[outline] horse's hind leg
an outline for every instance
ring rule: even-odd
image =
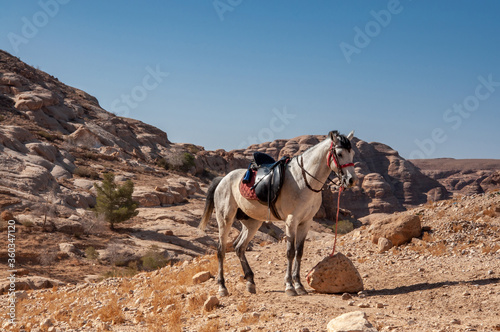
[[[229,294],[225,285],[224,272],[223,268],[227,244],[227,240],[234,218],[235,212],[230,214],[224,215],[222,210],[218,210],[216,213],[219,229],[219,240],[217,253],[218,261],[218,273],[219,295],[222,296],[228,296]]]
[[[240,260],[244,274],[244,277],[247,281],[247,291],[253,294],[257,293],[254,280],[254,274],[250,267],[245,255],[245,253],[249,243],[252,239],[262,224],[262,221],[259,221],[251,219],[247,219],[242,221],[243,226],[239,236],[238,237],[235,242],[235,250]]]

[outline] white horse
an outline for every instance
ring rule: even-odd
[[[314,216],[320,208],[322,200],[321,190],[332,171],[336,173],[342,187],[352,187],[357,181],[353,161],[354,152],[351,148],[352,131],[348,136],[341,135],[336,131],[332,131],[326,139],[306,151],[301,155],[294,157],[287,165],[284,174],[284,182],[278,198],[275,204],[279,215],[284,217],[286,225],[287,254],[288,262],[285,278],[285,293],[290,296],[303,295],[308,294],[300,280],[300,266],[303,253],[305,239]],[[235,217],[241,221],[242,229],[234,244],[235,250],[241,262],[247,284],[247,290],[251,293],[256,293],[253,273],[245,256],[246,248],[264,221],[269,219],[268,207],[256,200],[248,200],[240,194],[239,185],[246,171],[245,169],[238,169],[232,171],[225,176],[214,179],[208,190],[204,212],[199,228],[204,230],[215,207],[219,231],[219,239],[217,255],[219,264],[218,275],[219,294],[224,297],[229,294],[225,285],[223,267],[226,250],[226,242]],[[276,221],[275,217],[271,215],[270,219]]]

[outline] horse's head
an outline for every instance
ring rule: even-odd
[[[331,170],[336,173],[343,187],[351,187],[355,185],[358,179],[355,172],[353,160],[354,152],[351,146],[351,141],[355,131],[351,131],[347,137],[338,133],[338,131],[330,131],[329,136],[332,142],[327,156],[327,163]]]

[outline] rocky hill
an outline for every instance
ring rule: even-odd
[[[494,159],[462,159],[440,158],[438,159],[432,159],[412,160],[411,162],[419,168],[426,175],[442,184],[449,192],[466,195],[477,194],[500,189],[500,160]]]
[[[16,262],[20,280],[17,286],[29,290],[59,285],[63,297],[76,303],[59,303],[57,291],[43,291],[18,295],[36,302],[25,302],[27,308],[40,305],[35,301],[51,298],[55,300],[53,315],[35,311],[25,323],[37,328],[43,315],[66,324],[56,325],[59,330],[88,323],[86,330],[101,330],[121,323],[109,321],[101,310],[100,324],[92,311],[73,318],[63,306],[76,307],[80,299],[66,295],[82,292],[82,303],[89,304],[91,296],[105,288],[112,294],[121,294],[123,283],[138,286],[141,290],[126,296],[135,304],[116,307],[126,313],[120,330],[140,330],[137,326],[146,326],[151,330],[155,330],[150,313],[168,312],[167,306],[198,291],[201,285],[168,292],[172,303],[150,304],[148,300],[156,297],[146,289],[149,280],[163,279],[171,273],[176,275],[188,265],[152,274],[143,274],[131,279],[120,278],[170,263],[190,261],[214,250],[217,244],[217,229],[213,224],[206,233],[196,229],[203,210],[206,188],[213,177],[247,165],[253,151],[263,151],[278,158],[284,155],[295,156],[325,138],[311,135],[253,145],[243,150],[223,151],[206,151],[200,146],[170,142],[166,133],[152,126],[133,119],[119,117],[101,108],[95,98],[80,90],[67,86],[48,74],[34,68],[0,50],[0,206],[2,213],[0,229],[5,234],[7,220],[14,218],[16,222]],[[409,162],[387,145],[367,142],[354,138],[355,168],[360,180],[358,186],[342,194],[341,207],[345,209],[344,220],[350,214],[356,226],[372,222],[381,213],[393,213],[449,197],[451,192],[471,186],[446,181],[448,174],[441,169],[434,171],[422,161]],[[140,202],[139,215],[112,231],[88,209],[95,204],[94,182],[100,182],[103,173],[113,171],[118,181],[132,180],[135,186],[134,199]],[[272,283],[265,286],[265,296],[270,302],[283,276],[276,272],[282,268],[277,259],[283,251],[283,225],[265,223],[252,244],[253,250],[263,254],[250,259],[270,267],[266,272]],[[192,316],[195,331],[202,323],[236,311],[248,314],[241,324],[259,317],[270,308],[272,317],[284,321],[292,318],[277,310],[287,305],[285,300],[272,305],[258,302],[255,298],[221,304],[228,310],[206,317]],[[313,233],[311,247],[329,245],[332,233],[331,224],[336,206],[336,191],[330,188],[323,192],[324,203],[318,214]],[[493,190],[499,179],[493,169],[478,169],[466,174],[485,191]],[[377,248],[367,244],[362,249],[348,248],[362,263]],[[473,209],[475,214],[483,213],[496,221],[495,201]],[[456,213],[457,205],[445,201],[442,206],[434,206],[427,222],[433,224],[432,213],[444,214],[445,208]],[[377,271],[397,260],[384,258],[371,265],[361,265],[367,275],[372,268]],[[0,249],[0,279],[8,276],[6,261],[8,255],[6,247]],[[210,268],[213,258],[197,259],[194,269]],[[447,227],[456,230],[480,227],[475,224],[454,225],[443,227],[445,240]],[[93,309],[108,308],[112,303],[104,296]],[[486,251],[494,253],[499,249],[489,245],[495,235],[489,234]],[[346,237],[346,243],[358,243],[360,233]],[[309,264],[317,260],[316,254],[324,252],[309,251]],[[237,237],[239,226],[236,222],[230,237]],[[232,257],[233,277],[237,276],[236,260]],[[119,278],[91,284],[105,276]],[[325,297],[313,297],[313,303],[324,303]],[[263,324],[265,330],[276,330],[276,326]],[[453,223],[465,221],[455,213]],[[192,299],[194,312],[200,299]],[[320,325],[310,324],[309,328],[321,330]],[[429,240],[429,248],[441,245]],[[464,177],[462,173],[455,173],[448,176]],[[339,306],[335,300],[326,306]],[[380,324],[393,324],[390,318]],[[439,285],[437,274],[431,278]],[[310,307],[308,317],[315,317]],[[298,310],[295,306],[292,311],[296,317]],[[457,247],[463,245],[457,237]],[[0,285],[0,295],[6,288]],[[178,316],[178,309],[170,313]],[[420,259],[409,254],[412,260]]]

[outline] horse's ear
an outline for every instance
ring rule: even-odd
[[[354,136],[354,130],[353,130],[348,134],[347,138],[348,140],[352,140],[352,139]]]
[[[335,131],[330,131],[329,134],[330,139],[334,142],[335,145],[337,141],[337,137],[339,133],[337,130],[333,130]]]

